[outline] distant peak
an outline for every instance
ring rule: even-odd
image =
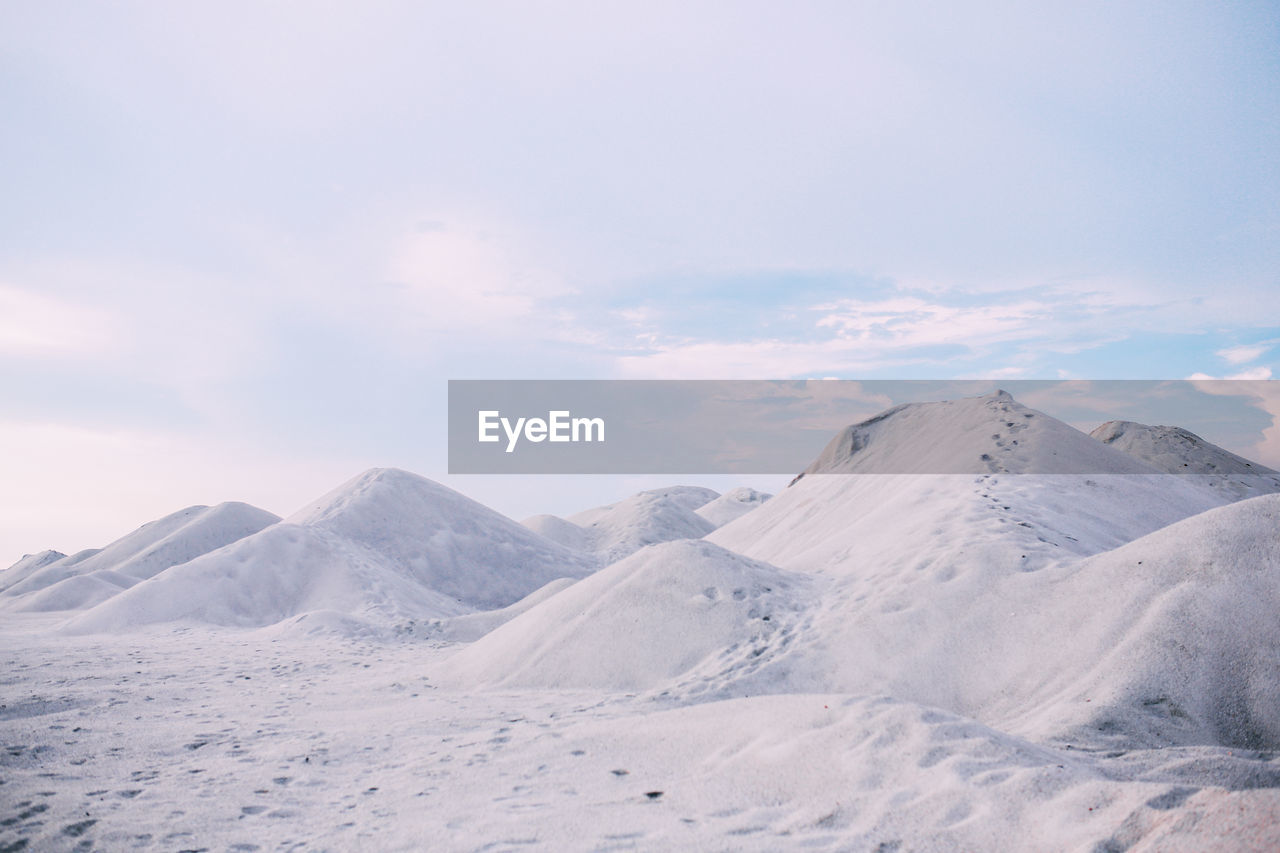
[[[392,467],[375,467],[366,470],[356,478],[356,482],[394,482],[419,481],[427,479],[406,470]]]

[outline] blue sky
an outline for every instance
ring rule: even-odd
[[[1270,376],[1280,363],[1280,7],[1273,3],[925,4],[798,3],[187,3],[55,4],[12,2],[0,12],[0,180],[0,478],[0,565],[30,550],[98,545],[150,518],[188,504],[241,498],[284,514],[369,465],[396,465],[438,478],[514,516],[586,506],[649,483],[595,478],[502,481],[444,476],[445,381],[450,378],[1152,378]],[[1256,445],[1231,448],[1280,465],[1280,437],[1259,434]]]

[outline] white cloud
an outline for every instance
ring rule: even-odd
[[[852,341],[895,347],[913,347],[945,344],[1006,341],[1036,334],[1031,322],[1050,313],[1045,303],[1022,301],[1006,304],[958,307],[913,297],[896,297],[877,301],[848,300],[817,306],[817,311],[831,311],[817,322],[817,327],[834,329],[839,337]]]
[[[1124,338],[1114,304],[1104,296],[1042,287],[1032,299],[1025,288],[1012,292],[987,292],[982,304],[958,305],[905,293],[880,299],[845,299],[814,305],[809,310],[817,315],[808,339],[788,340],[776,338],[730,341],[650,338],[640,345],[645,350],[616,360],[622,375],[639,377],[740,378],[778,378],[860,372],[928,363],[958,372],[957,359],[980,358],[1002,350],[1006,367],[979,370],[986,378],[1014,378],[1034,373],[1045,356],[1072,353]],[[940,356],[937,348],[945,348],[948,354]]]
[[[1220,350],[1214,353],[1227,362],[1233,365],[1246,363],[1257,359],[1271,349],[1276,341],[1266,341],[1257,344],[1241,345]]]
[[[1231,380],[1236,381],[1254,381],[1269,380],[1272,375],[1271,368],[1263,366],[1257,366],[1237,373],[1221,377],[1217,377],[1201,372],[1194,373],[1187,377],[1189,380],[1206,381]]]
[[[764,340],[719,342],[711,341],[680,343],[658,346],[643,354],[622,356],[616,359],[616,371],[624,378],[709,379],[770,379],[865,371],[885,366],[884,358],[846,341],[792,342],[775,339]]]
[[[992,379],[1014,379],[1025,376],[1029,371],[1027,367],[1013,366],[1008,366],[992,370],[984,371],[984,377]]]

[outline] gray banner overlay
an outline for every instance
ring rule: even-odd
[[[1020,404],[1086,431],[1112,419],[1182,427],[1226,449],[1248,457],[1273,425],[1272,412],[1280,408],[1280,382],[1272,380],[725,380],[450,380],[448,384],[449,468],[450,474],[795,474],[807,468],[840,431],[900,404],[969,398],[1004,390]],[[898,458],[863,473],[960,473],[923,470]],[[1086,460],[1075,473],[1097,473]],[[986,470],[975,462],[974,474]]]

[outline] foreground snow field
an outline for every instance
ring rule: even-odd
[[[1115,422],[1090,437],[1000,394],[897,408],[841,432],[802,477],[778,496],[683,487],[654,490],[564,519],[539,515],[520,525],[441,486],[402,471],[368,471],[284,521],[242,504],[177,512],[93,553],[32,555],[0,575],[0,850],[830,849],[835,850],[1280,850],[1280,489],[1278,475],[1175,428]]]
[[[1199,850],[1218,838],[1222,849],[1275,849],[1280,843],[1280,766],[1266,754],[1211,746],[1105,752],[1035,744],[946,711],[885,696],[810,694],[758,696],[681,707],[653,695],[590,691],[473,691],[436,688],[434,675],[450,650],[429,643],[186,629],[97,638],[52,638],[26,616],[5,636],[3,816],[5,849],[75,849],[230,850],[323,849],[773,849],[935,850],[1072,849]]]

